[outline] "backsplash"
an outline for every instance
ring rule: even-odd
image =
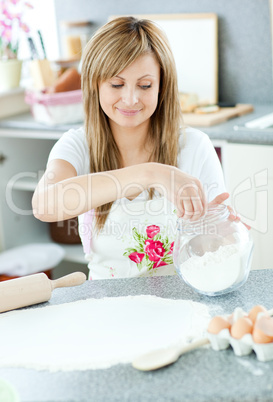
[[[162,0],[140,0],[136,1],[120,0],[79,0],[75,2],[71,0],[55,0],[57,21],[66,20],[70,21],[87,20],[94,22],[94,29],[105,23],[110,15],[128,14],[197,13],[214,13],[218,14],[219,24],[218,38],[219,44],[219,101],[226,102],[264,104],[273,102],[272,54],[269,0],[178,0],[170,0],[166,2]]]

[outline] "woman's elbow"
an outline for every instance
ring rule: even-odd
[[[54,218],[49,216],[47,212],[46,214],[46,209],[44,204],[41,200],[41,197],[39,197],[39,194],[36,190],[32,198],[32,208],[33,216],[37,219],[43,222],[49,222],[53,220],[54,222]]]

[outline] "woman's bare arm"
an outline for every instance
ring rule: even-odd
[[[157,163],[145,163],[131,166],[121,169],[98,173],[89,174],[78,176],[74,167],[69,163],[63,160],[58,159],[50,162],[46,171],[38,184],[33,196],[32,203],[34,216],[40,220],[48,222],[64,220],[77,216],[99,206],[116,200],[125,197],[133,197],[145,190],[149,188],[154,188],[176,205],[179,215],[185,215],[190,218],[197,219],[200,215],[204,213],[206,202],[201,183],[198,180],[174,167]]]

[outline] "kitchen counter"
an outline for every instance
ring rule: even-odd
[[[244,124],[249,121],[273,112],[273,105],[268,104],[266,105],[254,105],[254,109],[253,113],[248,114],[235,118],[229,120],[221,124],[209,127],[196,127],[207,133],[212,140],[221,140],[234,143],[256,144],[269,145],[273,145],[273,128],[269,129],[259,130],[248,129],[244,127]],[[81,126],[81,123],[76,124],[49,126],[35,122],[33,119],[31,114],[28,113],[0,120],[0,131],[3,129],[28,130],[50,132],[54,131],[59,133],[59,136],[70,128],[77,128]],[[234,126],[238,127],[238,129],[234,130]]]
[[[55,401],[74,402],[106,402],[139,401],[143,402],[202,401],[214,402],[229,401],[273,401],[273,361],[267,362],[259,362],[256,358],[254,352],[245,357],[236,357],[231,348],[218,352],[206,347],[191,352],[183,356],[173,365],[151,372],[143,372],[136,370],[128,364],[120,364],[108,369],[98,370],[52,373],[45,371],[38,371],[27,369],[0,369],[0,378],[10,382],[17,390],[21,397],[21,402],[51,402]],[[241,307],[246,311],[255,305],[262,304],[268,309],[273,307],[273,296],[271,284],[273,280],[273,270],[250,271],[249,278],[245,285],[235,292],[223,296],[213,297],[205,297],[194,292],[176,276],[92,281],[86,281],[81,287],[56,289],[53,293],[52,299],[43,306],[65,303],[90,298],[114,297],[132,295],[153,295],[164,298],[192,300],[206,304],[214,314],[230,313],[237,307]],[[18,343],[20,340],[20,331],[18,331]]]
[[[5,118],[0,120],[0,129],[13,129],[18,130],[22,129],[24,130],[47,131],[54,131],[62,133],[72,128],[76,128],[80,127],[84,124],[80,122],[79,123],[71,124],[52,125],[52,126],[41,123],[35,121],[30,113],[21,114],[14,116]]]

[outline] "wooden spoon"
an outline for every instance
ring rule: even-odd
[[[139,370],[146,371],[155,370],[173,363],[176,362],[181,355],[200,347],[210,343],[209,338],[202,338],[195,341],[186,346],[180,347],[175,346],[170,348],[165,349],[161,349],[153,351],[138,357],[132,363],[133,367]]]
[[[182,347],[178,347],[176,346],[164,349],[161,349],[150,352],[138,357],[132,362],[132,366],[138,370],[147,371],[155,370],[173,363],[176,362],[181,355],[200,347],[210,343],[209,338],[202,338]],[[273,316],[273,309],[266,311],[266,315]]]

